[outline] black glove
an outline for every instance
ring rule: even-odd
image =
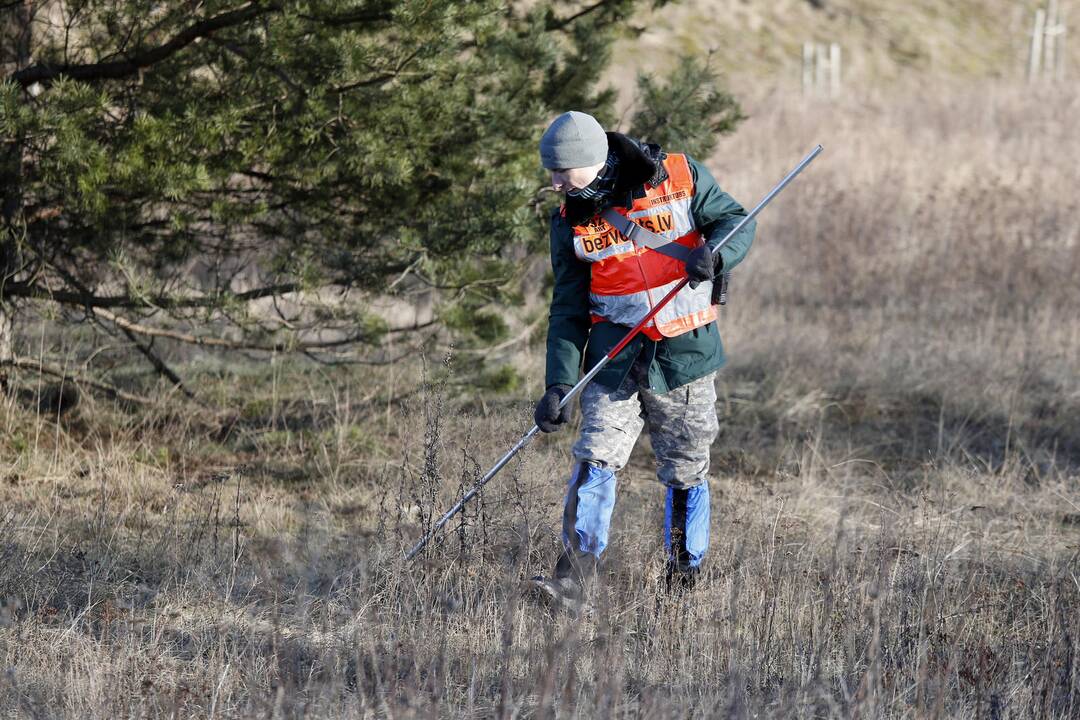
[[[706,243],[693,248],[687,258],[685,265],[687,275],[691,281],[688,285],[695,290],[699,283],[711,280],[714,275],[714,260],[712,251]]]
[[[559,404],[572,387],[564,384],[558,384],[550,387],[538,402],[534,412],[534,419],[536,424],[543,432],[548,433],[556,431],[569,420],[569,414],[570,406],[564,407],[560,412]]]

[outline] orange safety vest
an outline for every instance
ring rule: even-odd
[[[590,305],[593,322],[607,321],[633,327],[686,275],[684,262],[651,249],[626,237],[601,216],[596,215],[584,224],[573,228],[575,253],[578,258],[591,264]],[[630,208],[614,207],[616,211],[640,226],[675,243],[692,248],[702,243],[700,231],[696,229],[690,208],[695,189],[689,163],[683,154],[668,154],[663,162],[669,177],[658,186],[645,185],[645,196],[635,199]],[[642,331],[653,340],[677,336],[714,321],[717,317],[716,307],[711,304],[712,282],[702,282],[695,290],[686,285],[653,319]]]

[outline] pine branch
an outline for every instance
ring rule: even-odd
[[[393,70],[380,75],[340,86],[330,88],[330,92],[335,93],[346,93],[354,89],[378,85],[397,78],[405,69],[420,53],[424,47],[417,47],[415,50],[399,60]],[[431,77],[433,73],[428,73],[420,76],[420,81],[425,80]]]
[[[53,65],[46,63],[39,63],[14,73],[9,77],[25,87],[36,83],[49,84],[61,75],[77,80],[90,81],[122,78],[137,74],[141,70],[167,59],[197,40],[220,30],[244,24],[254,18],[281,10],[280,4],[256,1],[248,3],[242,7],[198,22],[186,28],[162,45],[133,55],[124,60],[88,64],[66,65]]]
[[[282,69],[276,66],[262,63],[249,52],[235,43],[225,41],[212,37],[211,41],[246,61],[252,65],[269,71],[285,83],[296,95],[301,96],[306,95],[306,90],[293,81]]]
[[[619,0],[599,0],[593,4],[585,7],[579,11],[564,18],[553,18],[546,26],[546,30],[562,30],[580,19],[605,6],[614,4]]]
[[[345,27],[350,25],[389,21],[393,19],[392,13],[388,10],[381,12],[366,10],[334,14],[320,15],[300,14],[299,17],[305,20],[319,23],[329,27]]]
[[[148,67],[167,59],[202,37],[209,37],[215,32],[243,24],[257,17],[281,11],[282,7],[279,3],[255,0],[242,7],[196,23],[184,29],[163,45],[140,52],[122,60],[84,64],[53,65],[46,63],[39,63],[11,74],[10,78],[25,88],[37,82],[48,85],[61,75],[75,80],[92,81],[129,77]],[[323,16],[301,15],[303,19],[334,27],[392,20],[392,13],[355,12]]]

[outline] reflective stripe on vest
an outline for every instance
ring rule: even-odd
[[[590,301],[593,322],[605,320],[625,326],[635,326],[686,274],[685,263],[635,243],[627,238],[598,214],[584,224],[573,228],[575,253],[579,259],[591,263]],[[616,211],[643,227],[673,242],[692,248],[701,243],[701,233],[696,229],[690,208],[695,190],[689,164],[683,154],[669,154],[663,161],[669,177],[658,186],[645,185],[645,196],[635,199],[631,208],[615,207]],[[703,282],[694,290],[686,286],[665,306],[642,331],[653,340],[679,335],[712,322],[717,316],[716,309],[711,303],[712,282]]]

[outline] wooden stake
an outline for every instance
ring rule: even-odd
[[[823,44],[816,45],[815,81],[815,85],[820,93],[827,85],[827,76],[828,66],[827,47]]]
[[[1057,45],[1057,62],[1054,71],[1056,80],[1060,82],[1065,80],[1065,74],[1067,58],[1066,46],[1067,32],[1067,25],[1065,21],[1065,14],[1063,10],[1059,10],[1058,26],[1060,30],[1060,35]]]
[[[814,45],[808,41],[803,44],[802,59],[802,86],[804,95],[812,94],[814,81]]]
[[[836,97],[839,93],[841,82],[841,49],[839,44],[835,43],[831,43],[829,49],[830,91],[830,95]]]
[[[1055,74],[1057,58],[1057,37],[1059,33],[1059,0],[1049,0],[1046,18],[1046,26],[1044,32],[1044,49],[1043,70],[1044,76],[1051,77]]]
[[[1031,42],[1029,59],[1028,74],[1029,81],[1034,82],[1037,78],[1041,68],[1042,50],[1046,21],[1046,13],[1044,9],[1040,8],[1036,12]]]

